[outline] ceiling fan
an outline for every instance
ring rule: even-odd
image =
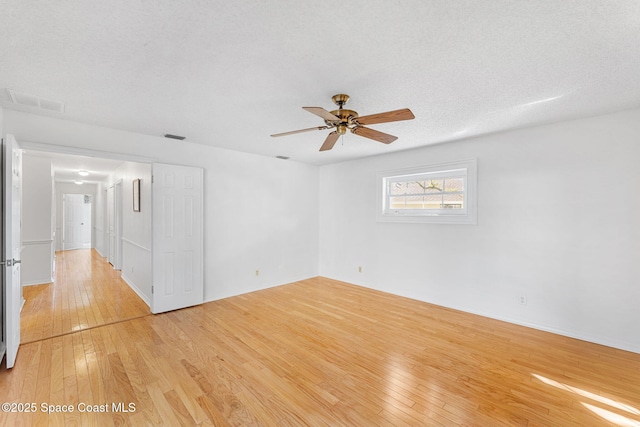
[[[352,110],[342,108],[349,101],[350,97],[345,94],[337,94],[332,97],[333,102],[338,105],[338,109],[330,112],[321,107],[302,107],[303,109],[324,119],[325,125],[316,127],[281,133],[270,135],[273,137],[277,137],[317,130],[336,129],[328,135],[319,151],[326,151],[332,149],[340,136],[345,134],[349,130],[354,134],[386,144],[396,141],[397,137],[362,126],[367,125],[390,122],[414,119],[415,117],[409,109],[403,109],[359,117],[357,112]]]

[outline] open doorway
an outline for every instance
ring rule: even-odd
[[[26,226],[33,233],[31,246],[41,242],[49,242],[50,250],[31,258],[29,266],[49,267],[48,279],[23,284],[25,301],[21,316],[23,342],[34,341],[150,314],[149,299],[151,284],[151,230],[150,199],[150,188],[143,193],[144,211],[134,216],[131,207],[127,214],[127,234],[121,234],[124,190],[122,183],[138,179],[151,184],[151,164],[46,151],[27,148],[22,150],[25,157],[38,159],[26,164],[33,166],[22,175],[31,173],[31,186],[23,187],[23,200],[37,199],[44,206],[49,206],[48,210],[31,210]],[[113,221],[113,237],[109,238],[109,216]],[[114,249],[114,257],[109,256],[110,240]],[[107,189],[112,191],[112,199],[107,203]],[[123,265],[129,267],[126,274],[120,270]],[[138,249],[134,244],[149,250]],[[31,191],[37,186],[39,192]],[[128,243],[123,243],[126,236]]]
[[[204,298],[203,275],[203,168],[155,163],[143,163],[121,160],[119,166],[96,184],[93,216],[92,249],[88,250],[85,264],[66,254],[81,254],[87,250],[63,250],[62,244],[57,252],[65,268],[61,275],[72,279],[76,283],[99,283],[95,289],[73,289],[65,298],[62,292],[51,291],[58,280],[34,282],[32,290],[41,284],[50,291],[41,293],[49,297],[62,296],[60,301],[47,300],[50,307],[62,307],[61,316],[43,309],[43,305],[36,303],[37,309],[29,311],[43,314],[35,326],[45,334],[32,339],[37,340],[128,319],[132,313],[120,302],[136,299],[124,296],[109,296],[102,299],[112,304],[126,317],[104,322],[104,312],[113,311],[114,307],[95,309],[87,297],[97,294],[106,287],[103,280],[92,277],[77,277],[85,273],[96,271],[94,258],[98,257],[128,290],[137,295],[145,313],[159,313],[202,303]],[[32,162],[32,171],[41,170],[38,178],[33,180],[47,198],[44,202],[45,209],[29,209],[30,213],[39,213],[29,220],[39,225],[27,228],[23,222],[20,228],[44,230],[47,237],[41,240],[37,238],[33,243],[51,246],[62,241],[62,225],[56,227],[57,207],[63,205],[57,194],[74,194],[60,189],[64,185],[83,185],[87,182],[59,182],[62,175],[55,166],[60,159],[83,157],[101,161],[92,155],[70,154],[67,147],[56,148],[45,144],[28,143],[19,151],[29,156],[38,154],[47,161]],[[114,207],[119,200],[123,218],[114,217],[122,232],[115,246],[121,245],[122,250],[112,254],[115,261],[122,264],[121,271],[115,270],[105,259],[108,238],[106,199],[109,187],[113,187]],[[95,170],[78,170],[77,166],[66,172],[72,175],[91,176]],[[72,301],[85,312],[70,313],[64,305]],[[45,255],[37,265],[45,265],[57,256]],[[158,174],[156,182],[152,187],[152,171]],[[33,322],[25,321],[24,328],[34,328]],[[22,196],[29,198],[29,190],[23,188]],[[53,326],[60,317],[59,325],[64,325],[62,329]],[[28,297],[24,311],[28,311],[29,302]],[[43,201],[40,196],[31,199]],[[76,270],[66,270],[70,266]]]

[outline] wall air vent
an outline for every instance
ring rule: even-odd
[[[7,92],[11,100],[15,104],[35,108],[61,113],[64,113],[65,105],[62,101],[57,101],[40,98],[36,96],[22,93],[7,88]]]
[[[186,137],[177,135],[169,134],[164,134],[164,137],[171,139],[183,140],[187,138]]]

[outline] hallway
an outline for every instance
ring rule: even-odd
[[[150,314],[149,308],[141,299],[124,281],[120,276],[120,272],[113,269],[111,265],[93,249],[81,249],[56,252],[56,281],[52,283],[23,287],[23,293],[26,301],[21,313],[21,344],[27,343],[126,320],[136,318]]]

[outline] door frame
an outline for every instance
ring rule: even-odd
[[[107,211],[112,210],[111,214],[113,218],[114,235],[113,239],[115,243],[113,250],[113,254],[112,265],[115,270],[122,270],[122,251],[123,253],[122,236],[123,207],[122,179],[119,179],[107,187],[107,198],[105,199],[105,203]],[[112,189],[113,206],[108,206],[108,191]],[[109,256],[111,253],[111,238],[109,238]]]
[[[151,165],[152,173],[153,178],[153,164],[160,163],[157,159],[120,153],[106,152],[95,150],[64,146],[28,141],[20,141],[20,150],[34,150],[64,154],[75,155],[113,159],[132,162],[142,163]],[[153,309],[154,301],[153,283],[154,269],[153,260],[154,256],[153,245],[153,238],[154,232],[152,229],[152,244],[151,255],[152,259],[151,270],[151,283],[152,287],[150,297],[151,301],[150,308]],[[201,256],[201,265],[204,266],[204,236],[202,236],[201,245],[202,249]],[[118,223],[119,228],[118,240],[121,240],[121,235],[122,213],[121,211]],[[119,183],[120,198],[122,198],[122,179],[112,184],[117,187]],[[202,207],[204,207],[204,190],[202,190]],[[157,218],[157,213],[155,216],[152,211],[152,218]],[[121,209],[124,201],[120,200]],[[122,247],[119,251],[120,257],[122,253]],[[153,179],[152,180],[152,194],[153,192]],[[203,173],[205,169],[199,168]],[[182,165],[173,165],[177,167]],[[204,216],[202,220],[204,224]],[[122,267],[119,264],[118,268]],[[204,302],[204,297],[201,302]]]
[[[158,163],[163,164],[158,159],[127,154],[74,147],[65,146],[29,141],[20,141],[20,147],[24,150],[33,150],[83,156],[96,157],[149,164],[151,165],[153,176],[153,164]],[[152,261],[151,282],[153,287],[153,256],[153,229],[152,231],[152,244],[151,253]],[[150,297],[151,303],[149,308],[153,308],[153,288]],[[204,235],[202,241],[203,251],[202,260],[204,265]],[[203,191],[203,207],[205,202],[205,197]],[[105,199],[105,210],[107,209],[106,204],[106,196]],[[152,219],[157,216],[152,213]],[[122,247],[119,252],[122,253]],[[119,180],[121,184],[123,180]],[[121,200],[121,205],[124,203]]]

